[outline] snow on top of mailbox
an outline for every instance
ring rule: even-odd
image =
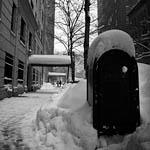
[[[93,63],[95,57],[99,57],[98,58],[104,53],[112,49],[117,49],[122,50],[126,52],[131,56],[134,56],[135,58],[135,50],[133,41],[129,34],[123,31],[119,30],[110,30],[102,33],[93,41],[90,47],[88,55],[88,65],[92,63]]]

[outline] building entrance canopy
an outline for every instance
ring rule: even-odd
[[[29,56],[29,58],[28,64],[29,64],[33,66],[67,66],[71,65],[71,61],[70,56],[66,55],[33,55]]]
[[[48,76],[54,76],[59,77],[57,76],[66,77],[66,73],[56,72],[48,72]]]

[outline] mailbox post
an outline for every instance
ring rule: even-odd
[[[140,123],[139,93],[138,74],[138,69],[137,64],[135,58],[135,51],[133,42],[130,36],[126,33],[120,30],[111,30],[103,33],[98,36],[93,42],[90,47],[88,58],[88,93],[88,102],[92,105],[93,109],[93,127],[97,130],[99,134],[124,134],[133,132]]]

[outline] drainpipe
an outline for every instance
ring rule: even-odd
[[[19,16],[18,13],[19,5],[18,8],[16,11],[17,11],[16,14],[17,14],[16,17],[16,35],[13,36],[16,36],[15,45],[14,54],[13,58],[14,57],[13,61],[14,59],[13,63],[14,64],[13,67],[12,84],[12,94],[15,96],[17,96],[17,80],[16,82],[17,78],[17,67],[18,69],[17,64],[17,53],[18,45],[19,31],[20,27],[19,29],[19,20],[18,22],[19,18],[18,20]],[[12,34],[14,34],[13,32]]]

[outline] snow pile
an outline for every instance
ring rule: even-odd
[[[150,124],[145,124],[147,125],[142,125],[142,126],[137,128],[135,132],[132,134],[127,135],[124,137],[120,137],[117,135],[116,135],[112,137],[100,137],[99,141],[104,145],[101,145],[102,148],[97,149],[100,150],[150,150]],[[117,141],[121,141],[121,139],[123,139],[122,142],[118,143]]]
[[[37,143],[40,145],[38,146],[41,150],[43,145],[45,149],[67,150],[80,150],[85,149],[90,150],[95,148],[97,139],[97,134],[95,130],[91,126],[90,122],[81,116],[77,113],[71,113],[64,110],[59,109],[55,108],[50,109],[52,110],[42,110],[38,111],[36,122],[36,129],[35,127],[36,133],[36,137]],[[84,111],[91,112],[87,110],[86,111],[87,107],[86,107],[85,106]]]
[[[150,124],[145,124],[147,125],[142,125],[136,129],[136,131],[132,134],[127,135],[123,137],[119,136],[120,135],[115,135],[111,137],[103,136],[105,137],[100,137],[99,142],[101,144],[99,144],[101,148],[97,149],[100,150],[150,150]]]
[[[56,106],[53,105],[51,108],[47,109],[40,109],[37,113],[36,120],[34,123],[35,138],[38,144],[39,149],[44,149],[49,150],[47,149],[66,150],[81,150],[85,149],[87,150],[91,150],[95,148],[97,144],[97,134],[96,130],[92,127],[91,109],[87,103],[86,100],[86,93],[85,88],[86,83],[83,79],[76,86],[72,85],[68,90],[62,97]],[[37,144],[36,147],[37,149]]]
[[[148,124],[149,120],[150,112],[150,96],[149,92],[150,82],[150,66],[142,64],[138,64],[139,70],[140,99],[141,115],[143,123],[134,133],[127,135],[123,136],[115,135],[111,137],[102,136],[97,140],[97,134],[96,130],[92,127],[92,108],[87,104],[86,99],[86,84],[85,80],[81,80],[77,85],[72,84],[67,91],[61,97],[55,105],[52,105],[46,108],[46,107],[41,108],[37,113],[36,118],[31,126],[32,132],[32,144],[28,139],[28,143],[32,150],[53,150],[51,149],[60,150],[93,150],[97,147],[98,150],[150,150],[150,124]]]
[[[140,108],[141,116],[143,123],[147,123],[150,122],[150,107],[149,109],[150,105],[150,66],[148,65],[147,65],[140,63],[139,65],[138,63],[139,71],[139,80],[140,96]]]
[[[150,124],[145,124],[147,125],[142,125],[141,127],[137,128],[136,132],[131,135],[133,136],[131,136],[126,148],[126,150],[150,150]]]
[[[71,86],[69,90],[68,90],[66,94],[63,95],[58,104],[58,107],[65,108],[70,109],[68,110],[73,111],[79,108],[80,107],[82,107],[86,102],[86,81],[84,80],[80,80],[80,82],[75,86]]]
[[[50,89],[54,89],[55,87],[50,83],[43,83],[42,87],[39,89],[43,90]]]

